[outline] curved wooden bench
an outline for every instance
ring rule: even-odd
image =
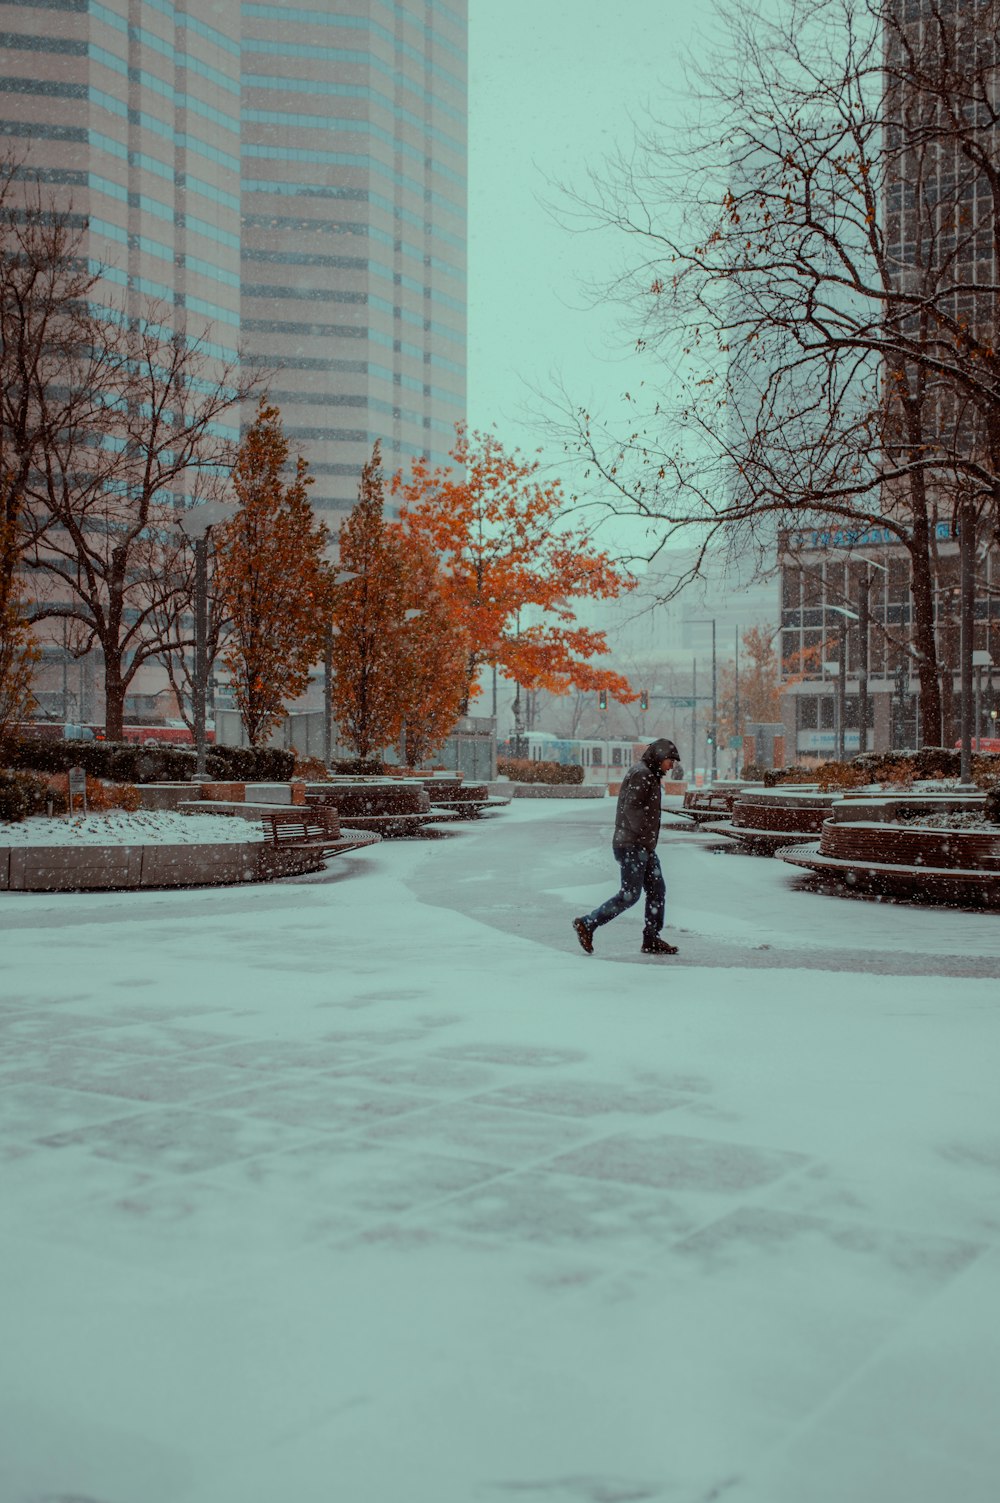
[[[841,861],[868,862],[898,866],[994,871],[1000,872],[1000,828],[995,834],[965,829],[944,829],[886,824],[878,822],[830,822],[823,827],[818,853]]]
[[[689,789],[684,793],[681,814],[698,823],[711,820],[727,819],[731,814],[737,801],[749,787],[761,786],[735,783],[714,784],[707,788]]]
[[[1000,903],[1000,827],[991,831],[892,825],[877,821],[838,821],[826,823],[819,841],[777,850],[777,856],[788,863],[842,881],[851,888],[882,894],[994,905]]]
[[[320,870],[324,858],[378,842],[378,834],[343,833],[337,809],[333,807],[312,809],[307,806],[260,804],[251,804],[239,801],[208,801],[194,800],[179,806],[181,812],[191,815],[207,814],[224,815],[249,821],[259,825],[265,837],[264,849],[292,851],[311,851],[317,856]]]
[[[770,855],[782,845],[815,839],[839,794],[821,793],[814,788],[794,788],[786,791],[780,789],[743,792],[738,796],[730,820],[702,824],[703,833],[720,836],[736,841],[752,855]]]
[[[341,825],[352,830],[363,830],[389,837],[417,833],[440,816],[432,811],[429,797],[421,783],[410,780],[389,781],[372,779],[306,785],[307,806],[311,808],[336,808]]]

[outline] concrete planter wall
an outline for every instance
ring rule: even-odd
[[[324,863],[322,853],[276,848],[262,842],[229,842],[212,844],[0,847],[0,891],[97,891],[237,884],[270,880],[274,877],[321,870]]]
[[[512,796],[516,798],[601,799],[607,797],[607,788],[603,785],[549,784],[531,784],[507,781],[488,784],[490,792],[499,795]]]

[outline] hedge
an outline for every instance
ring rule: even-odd
[[[0,765],[49,773],[65,772],[72,766],[82,766],[88,775],[116,782],[140,784],[191,780],[195,772],[196,756],[193,748],[103,741],[48,741],[29,737],[9,740],[0,747]],[[291,779],[294,765],[293,753],[281,749],[214,746],[208,749],[206,768],[208,775],[216,779],[249,782],[282,782]]]
[[[27,771],[0,767],[0,822],[12,823],[21,821],[27,816],[44,812],[49,791],[46,779]]]
[[[869,784],[896,784],[959,778],[961,773],[961,753],[958,749],[928,746],[920,749],[862,753],[847,761],[829,761],[810,768],[797,766],[780,769],[764,769],[758,764],[746,764],[740,775],[744,780],[761,781],[768,787],[794,782],[814,782],[825,788],[865,786]],[[1000,756],[994,753],[973,753],[971,770],[973,779],[982,786],[990,782],[1000,771]]]
[[[550,784],[582,784],[584,780],[584,768],[578,764],[564,764],[548,761],[536,761],[525,758],[499,758],[498,763],[498,776],[511,778],[515,782]]]

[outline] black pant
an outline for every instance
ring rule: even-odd
[[[646,896],[644,930],[644,937],[658,936],[663,926],[665,911],[665,884],[657,854],[638,847],[615,847],[613,852],[621,867],[621,884],[619,892],[586,917],[587,924],[595,929],[609,922],[637,902],[644,890]]]

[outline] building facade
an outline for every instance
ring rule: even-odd
[[[445,464],[457,423],[465,416],[467,115],[466,7],[462,4],[406,4],[359,0],[353,5],[243,4],[243,247],[243,331],[247,353],[278,369],[271,394],[284,413],[287,437],[311,457],[313,505],[336,515],[356,500],[357,477],[379,437],[387,470],[422,456]]]
[[[240,356],[263,366],[293,451],[305,454],[315,480],[309,499],[334,529],[356,498],[358,475],[378,439],[389,472],[421,455],[443,464],[466,402],[467,3],[458,0],[313,0],[309,7],[216,0],[22,0],[1,5],[0,147],[86,224],[86,251],[119,307],[153,316],[164,332],[200,340],[219,373]],[[37,691],[42,712],[67,720],[101,721],[99,664],[68,659],[63,643],[48,641]],[[162,711],[162,684],[151,669],[126,706],[133,719]],[[241,414],[233,412],[226,434],[238,438]]]
[[[879,201],[880,245],[889,288],[881,313],[890,345],[899,336],[886,381],[880,458],[896,476],[873,502],[902,530],[930,581],[931,619],[924,609],[925,636],[918,637],[912,552],[889,527],[817,526],[782,537],[782,658],[787,677],[784,712],[789,753],[800,761],[837,754],[955,742],[960,733],[963,656],[972,669],[972,741],[996,740],[1000,699],[1000,560],[992,484],[983,485],[982,472],[996,471],[995,403],[976,392],[975,358],[951,357],[966,346],[991,361],[998,334],[997,210],[986,166],[995,172],[1000,143],[995,111],[976,102],[995,98],[1000,69],[996,0],[898,0],[883,12],[885,73],[882,146],[885,171]],[[929,660],[932,639],[940,693],[941,723],[922,724],[917,667],[921,650]],[[964,530],[972,558],[971,639],[962,646],[960,624],[960,540]]]
[[[834,527],[786,534],[782,539],[781,602],[781,653],[785,682],[782,706],[787,756],[799,762],[832,758],[842,742],[845,756],[868,750],[908,749],[939,740],[921,724],[919,686],[912,646],[913,605],[910,560],[906,549],[884,528],[860,533]],[[974,570],[973,635],[974,691],[973,738],[996,740],[1000,721],[1000,548],[981,551]],[[946,742],[955,741],[960,693],[960,547],[949,522],[936,524],[934,612]],[[861,731],[862,701],[865,705],[865,733]]]

